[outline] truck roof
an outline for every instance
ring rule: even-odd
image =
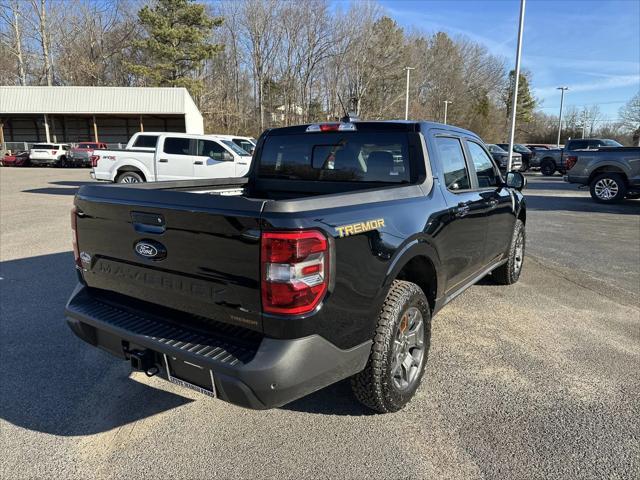
[[[412,132],[425,131],[432,129],[446,130],[454,133],[461,134],[475,138],[479,138],[476,134],[468,130],[451,125],[437,122],[420,120],[374,120],[368,121],[355,120],[350,123],[356,124],[356,129],[362,128],[366,131],[376,131],[380,127],[390,128],[395,131],[403,131]],[[308,126],[326,123],[345,123],[336,121],[334,122],[317,122],[286,127],[275,128],[267,130],[268,134],[274,135],[304,133]]]

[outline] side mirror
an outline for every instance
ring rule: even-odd
[[[515,190],[521,191],[526,185],[526,179],[522,173],[513,171],[507,174],[506,185],[507,187],[517,189]]]

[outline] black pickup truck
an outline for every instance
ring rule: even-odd
[[[526,180],[519,172],[509,173],[505,181],[481,140],[473,133],[455,127],[426,122],[342,122],[306,125],[267,130],[258,141],[251,170],[246,178],[165,182],[129,185],[85,185],[77,192],[72,213],[75,258],[79,282],[65,308],[70,327],[81,339],[131,363],[133,368],[245,407],[260,409],[280,406],[350,376],[355,396],[366,405],[380,412],[398,411],[411,399],[420,383],[429,351],[431,318],[437,311],[488,273],[498,284],[516,283],[523,265],[526,213],[521,192]]]

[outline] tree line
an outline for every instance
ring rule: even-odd
[[[485,46],[464,37],[452,37],[446,33],[404,29],[374,1],[353,2],[350,7],[332,6],[322,0],[223,0],[206,2],[185,0],[0,0],[0,85],[182,86],[188,89],[203,114],[207,131],[258,134],[268,127],[337,119],[349,110],[363,119],[405,118],[406,67],[410,67],[409,118],[443,121],[446,100],[448,122],[478,132],[486,141],[503,141],[507,136],[513,77],[506,60],[490,53]],[[519,80],[517,140],[523,142],[555,143],[557,116],[542,114],[530,89],[534,74],[525,71]],[[566,111],[564,129],[567,136],[581,136],[583,126],[590,135],[600,134],[629,141],[630,132],[640,126],[640,121],[603,123],[597,108]]]

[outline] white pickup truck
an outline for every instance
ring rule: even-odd
[[[249,170],[252,156],[232,141],[212,135],[204,135],[158,132],[139,132],[132,136],[124,150],[96,150],[90,158],[92,166],[91,177],[98,180],[122,183],[132,183],[207,178],[227,178],[244,176]]]

